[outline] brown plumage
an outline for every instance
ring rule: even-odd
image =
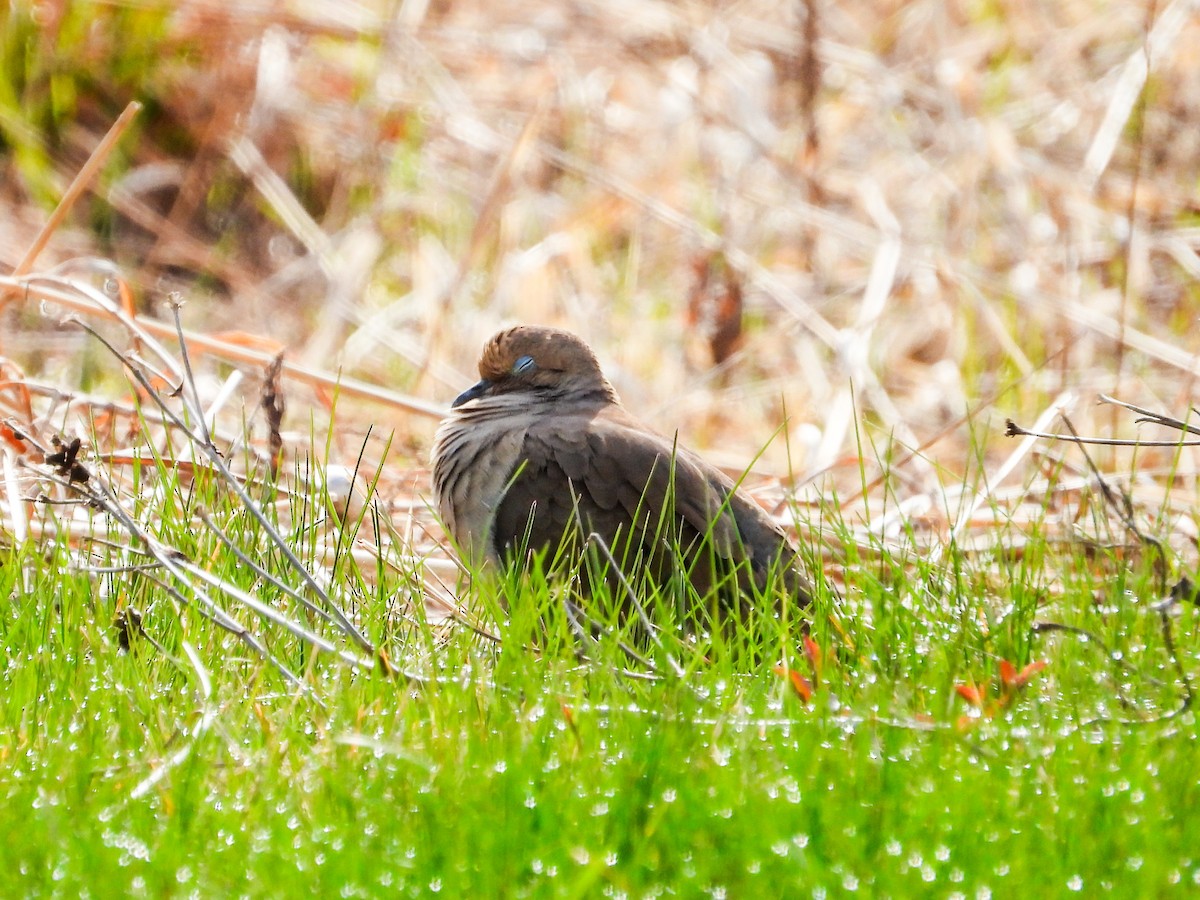
[[[730,479],[692,453],[645,426],[624,409],[589,347],[572,333],[544,327],[522,326],[500,332],[487,343],[478,362],[481,381],[459,396],[438,431],[433,452],[433,482],[441,518],[463,553],[475,564],[496,563],[515,552],[558,548],[565,535],[581,547],[583,536],[594,531],[604,539],[625,571],[644,570],[659,584],[671,575],[682,555],[693,587],[701,598],[715,598],[722,613],[744,608],[753,586],[765,589],[773,571],[784,594],[798,608],[810,603],[810,590],[795,552],[780,529],[758,505],[735,490]]]

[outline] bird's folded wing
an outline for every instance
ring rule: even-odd
[[[614,414],[563,416],[528,430],[522,450],[526,468],[511,486],[501,506],[498,529],[514,526],[506,520],[539,503],[539,515],[553,518],[562,531],[569,526],[576,509],[597,530],[610,539],[623,522],[625,534],[631,527],[652,537],[672,535],[679,518],[699,536],[708,535],[714,549],[723,557],[740,552],[737,524],[726,500],[730,486],[717,471],[619,410]]]

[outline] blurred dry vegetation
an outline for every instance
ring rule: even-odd
[[[308,453],[331,432],[330,459],[354,467],[367,431],[366,470],[388,461],[380,493],[399,510],[420,508],[436,409],[473,381],[476,352],[493,330],[516,321],[559,324],[588,339],[632,411],[735,471],[754,463],[765,498],[794,494],[802,504],[837,495],[851,527],[946,533],[972,524],[964,492],[1014,513],[1024,498],[1046,513],[1042,472],[1087,474],[1077,450],[1031,441],[1009,473],[997,469],[1019,444],[1001,437],[1006,415],[1030,426],[1070,390],[1066,408],[1081,433],[1135,437],[1132,415],[1092,403],[1098,391],[1184,417],[1193,401],[1200,304],[1200,16],[1192,2],[931,2],[658,2],[654,0],[343,3],[114,2],[8,3],[0,14],[0,267],[12,273],[95,146],[131,100],[144,107],[27,273],[54,277],[7,295],[0,316],[4,419],[38,435],[79,434],[110,454],[131,441],[134,430],[87,425],[103,402],[129,403],[131,388],[120,365],[36,286],[84,282],[148,319],[169,322],[163,301],[179,291],[186,327],[210,341],[193,352],[202,387],[243,369],[244,417],[263,433],[255,408],[266,359],[286,348],[284,453]],[[1145,490],[1150,517],[1173,511],[1172,534],[1194,536],[1194,450],[1096,450],[1101,468]],[[334,402],[336,377],[387,389],[375,398],[348,389]],[[128,331],[72,308],[125,347]]]

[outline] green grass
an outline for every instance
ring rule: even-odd
[[[819,530],[846,549],[840,598],[820,584],[812,629],[818,673],[794,628],[707,642],[665,636],[648,669],[625,656],[608,631],[580,657],[553,588],[516,578],[466,593],[499,639],[431,628],[406,613],[417,582],[406,572],[359,573],[343,553],[329,575],[338,601],[408,679],[358,670],[230,604],[268,647],[275,665],[197,613],[191,580],[180,611],[154,573],[82,571],[127,563],[128,533],[95,513],[106,544],[0,540],[0,896],[892,896],[1192,896],[1200,883],[1200,751],[1189,686],[1200,671],[1197,606],[1185,600],[1164,621],[1154,607],[1188,566],[1172,557],[1161,581],[1144,553],[1113,550],[1128,540],[1093,491],[1074,520],[1060,508],[1001,526],[994,553],[924,546],[942,523],[866,549],[848,541],[831,493]],[[479,51],[503,34],[503,18],[430,20],[415,55],[409,37],[378,57],[379,35],[350,33],[314,53],[290,17],[277,20],[297,58],[331,63],[295,83],[304,115],[277,132],[298,145],[271,162],[330,235],[366,216],[387,245],[366,296],[427,295],[441,255],[466,262],[465,301],[406,316],[429,323],[403,333],[432,360],[468,369],[484,319],[565,311],[580,326],[602,296],[598,330],[628,345],[617,357],[651,388],[640,409],[695,389],[692,367],[680,376],[687,256],[710,230],[786,284],[813,268],[813,300],[836,328],[850,328],[873,252],[842,186],[865,183],[899,219],[913,260],[939,259],[939,282],[913,294],[904,270],[876,334],[900,333],[930,303],[930,342],[873,343],[872,366],[922,440],[944,424],[913,388],[941,380],[930,353],[954,364],[969,397],[1001,395],[1010,415],[1032,421],[1062,386],[1119,384],[1131,397],[1179,397],[1179,368],[1143,369],[1010,285],[1014,262],[1036,263],[1043,285],[1091,294],[1123,279],[1128,243],[1095,223],[1131,219],[1158,240],[1163,222],[1190,223],[1195,170],[1177,135],[1191,108],[1187,54],[1160,53],[1150,80],[1155,118],[1134,121],[1149,167],[1115,155],[1107,189],[1067,177],[1092,144],[1107,102],[1095,86],[1145,41],[1119,20],[1088,41],[1055,5],[988,5],[974,17],[998,30],[969,32],[938,15],[939,42],[923,37],[925,14],[827,21],[823,41],[874,57],[871,78],[827,79],[821,103],[829,121],[811,176],[723,175],[741,156],[705,140],[667,140],[645,124],[680,71],[677,41],[630,41],[630,21],[588,21],[555,55],[606,58],[619,106],[571,100],[571,75],[535,143],[567,148],[576,168],[514,166],[480,252],[470,239],[507,164],[458,136],[465,109],[500,134],[516,135],[548,91],[511,58]],[[243,17],[177,15],[173,7],[76,3],[48,30],[19,3],[0,13],[0,154],[9,165],[9,219],[36,224],[129,98],[146,106],[107,172],[179,160],[206,198],[189,233],[254,285],[291,265],[259,271],[281,217],[214,148],[245,131],[245,116],[210,117],[236,87],[248,96],[255,68]],[[120,496],[164,544],[350,651],[343,635],[252,574],[197,518],[201,506],[270,571],[298,581],[240,503],[211,476],[183,485],[171,466],[147,463]],[[843,366],[771,306],[752,299],[744,312],[755,336],[735,369],[710,380],[721,440],[765,434],[745,385],[767,378],[803,411],[810,377],[795,361],[810,356],[839,383]],[[533,301],[484,304],[485,287],[543,237],[567,241],[559,263],[531,281]],[[861,474],[900,471],[856,510],[877,525],[928,484],[885,446],[868,448]],[[143,262],[127,217],[97,198],[74,215],[120,261]],[[34,339],[59,319],[29,305],[8,308],[13,339],[3,348],[29,371],[55,371]],[[1176,324],[1193,321],[1197,289],[1181,268],[1159,264],[1147,301]],[[946,485],[990,472],[979,429],[928,458]],[[296,504],[283,535],[313,570],[322,532],[317,501]],[[797,220],[774,215],[815,199],[841,224],[797,256]],[[171,240],[136,280],[156,286],[184,262],[202,286],[211,277]],[[269,310],[271,336],[300,332],[315,307],[289,296]],[[414,383],[412,360],[373,353],[371,378],[394,386]],[[1052,139],[1028,132],[1052,107],[1081,113],[1081,125]],[[134,606],[146,631],[124,653],[113,620]],[[786,116],[771,156],[792,160],[803,116]],[[816,688],[807,702],[773,669],[782,643],[787,665]],[[1142,479],[1142,492],[1195,490],[1188,465],[1178,478]],[[892,435],[896,420],[866,406],[864,433]],[[1142,289],[1131,289],[1119,328],[1142,322]],[[700,215],[685,227],[661,221],[651,202]],[[723,130],[734,120],[705,93],[696,107]],[[87,356],[84,387],[103,387],[112,368]],[[39,428],[70,427],[74,419],[37,407]],[[1032,227],[1038,214],[1053,217],[1061,248]],[[993,332],[1006,332],[1035,370],[1029,375]],[[817,422],[836,393],[827,386],[808,403]],[[377,79],[412,66],[443,78]],[[753,270],[737,270],[752,298],[765,293]],[[593,148],[575,123],[606,123]],[[1164,510],[1151,536],[1167,541],[1172,517]],[[1135,209],[1116,186],[1142,182]],[[1183,326],[1156,336],[1187,349]],[[222,309],[195,289],[193,310]],[[916,192],[897,184],[937,170]],[[731,58],[761,45],[738,38]],[[976,73],[951,89],[954,68]],[[238,328],[258,325],[239,304]],[[64,234],[61,254],[84,244]]]
[[[849,565],[843,601],[820,590],[812,633],[822,661],[815,673],[796,634],[792,666],[818,685],[808,704],[767,663],[747,671],[740,654],[686,639],[664,639],[652,681],[603,636],[581,660],[549,587],[514,577],[479,591],[481,607],[496,609],[494,588],[505,593],[513,615],[497,623],[498,643],[459,628],[441,636],[397,613],[398,580],[371,589],[343,566],[338,583],[358,622],[399,667],[426,676],[425,684],[353,670],[274,627],[259,627],[274,655],[312,688],[303,694],[231,635],[189,611],[178,616],[163,590],[139,575],[80,573],[81,556],[64,546],[9,548],[0,559],[1,618],[0,749],[0,894],[16,895],[198,895],[445,896],[841,896],[1184,895],[1200,884],[1200,854],[1195,845],[1200,750],[1192,713],[1163,718],[1186,700],[1179,668],[1190,678],[1200,661],[1196,608],[1185,603],[1169,621],[1175,654],[1166,646],[1151,565],[1084,556],[1080,548],[1038,544],[1015,563],[948,553],[941,563],[881,559]],[[212,571],[250,588],[252,577],[185,516],[200,502],[251,546],[259,533],[219,491],[176,489],[158,531],[191,545]],[[134,635],[132,653],[121,652],[112,622],[117,602],[141,608],[149,641]],[[1000,661],[1047,663],[1022,690],[1001,688]],[[1088,632],[1034,631],[1043,619]],[[980,710],[960,697],[960,684],[979,690]],[[285,609],[284,600],[260,585],[258,595]],[[1054,582],[1062,594],[1047,606],[1045,585]],[[669,649],[684,671],[676,676],[664,660]],[[269,553],[262,564],[283,571]]]

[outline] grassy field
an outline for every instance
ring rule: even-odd
[[[175,616],[162,591],[135,575],[83,573],[79,555],[61,545],[6,551],[0,576],[9,607],[3,621],[3,845],[0,881],[6,894],[425,895],[873,895],[1000,896],[1013,893],[1154,896],[1194,890],[1200,875],[1194,840],[1198,754],[1188,681],[1200,657],[1195,604],[1172,607],[1166,622],[1154,611],[1155,577],[1064,556],[1006,566],[1003,615],[971,585],[974,566],[952,556],[938,572],[899,585],[879,569],[851,582],[845,602],[820,594],[809,654],[796,633],[788,665],[814,687],[808,699],[771,665],[741,670],[727,647],[666,640],[646,665],[633,665],[608,638],[581,649],[562,626],[556,593],[524,583],[503,584],[515,611],[492,638],[395,619],[404,580],[390,579],[360,592],[349,574],[335,580],[368,633],[408,674],[356,671],[294,639],[275,638],[268,651],[306,685],[301,691],[227,632],[191,613]],[[1064,573],[1054,621],[1079,632],[1038,630],[1043,564]],[[131,627],[124,653],[113,601],[142,609],[156,644]],[[271,600],[274,593],[227,558],[208,573]],[[244,508],[206,499],[210,517],[235,524]],[[529,648],[539,606],[552,626],[540,653]],[[194,552],[215,561],[220,555],[209,540]]]
[[[1192,684],[1200,671],[1197,455],[1184,425],[1145,417],[1190,415],[1200,354],[1195,47],[1200,27],[1188,4],[690,3],[557,4],[525,0],[236,11],[202,3],[11,4],[0,17],[0,599],[0,896],[1061,896],[1184,897],[1200,886],[1200,757]],[[563,325],[591,341],[630,409],[745,481],[801,546],[818,589],[807,618],[730,636],[665,633],[632,654],[599,602],[575,628],[563,584],[514,574],[468,579],[429,510],[427,454],[440,410],[467,385],[481,341],[515,320]]]

